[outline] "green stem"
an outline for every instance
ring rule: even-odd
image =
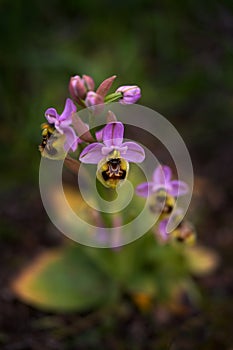
[[[118,100],[121,98],[122,98],[122,93],[120,92],[116,92],[118,93],[114,93],[107,95],[104,102],[106,103],[110,103]]]

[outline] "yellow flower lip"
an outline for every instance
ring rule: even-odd
[[[42,132],[42,142],[39,146],[39,150],[41,153],[42,157],[59,160],[65,158],[66,154],[66,153],[64,149],[65,135],[63,134],[58,133],[56,129],[51,124],[47,123],[43,123],[41,126]]]
[[[175,203],[175,198],[167,193],[165,189],[162,188],[158,190],[150,197],[149,204],[149,209],[154,213],[161,213],[161,215],[166,215],[164,216],[170,215],[174,207]]]
[[[100,182],[106,187],[113,188],[113,189],[124,182],[127,178],[129,169],[129,164],[125,159],[120,157],[120,153],[118,150],[114,150],[111,154],[104,158],[98,163],[97,172],[97,177]]]
[[[172,238],[177,242],[186,243],[184,244],[193,245],[196,241],[196,234],[194,228],[189,221],[182,221],[178,226],[171,234]]]

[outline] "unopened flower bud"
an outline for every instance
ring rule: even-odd
[[[95,87],[95,85],[94,81],[91,77],[87,75],[83,75],[82,78],[88,91],[93,91]]]
[[[109,123],[116,122],[117,121],[117,117],[116,116],[113,112],[109,110],[106,116],[106,120],[108,124]]]
[[[71,77],[69,85],[69,90],[71,95],[73,99],[77,101],[77,99],[82,99],[85,97],[86,93],[86,88],[84,84],[83,80],[80,76],[76,75],[77,76]]]
[[[84,75],[81,77],[77,75],[72,77],[71,78],[69,84],[69,90],[72,97],[76,102],[80,103],[80,99],[85,99],[87,92],[94,89],[94,81],[90,76]]]
[[[104,80],[97,89],[96,92],[103,97],[105,97],[110,89],[113,83],[116,78],[116,75],[115,75],[113,76],[112,76]]]
[[[122,93],[122,97],[119,101],[120,103],[125,104],[132,104],[137,102],[141,97],[141,91],[139,87],[137,86],[121,86],[116,90],[116,94],[117,92],[121,92]]]
[[[89,91],[86,96],[85,103],[86,107],[88,107],[95,113],[93,114],[97,114],[101,113],[104,107],[104,101],[103,97],[96,93],[92,91]]]

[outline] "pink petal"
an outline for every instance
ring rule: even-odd
[[[141,146],[134,142],[124,142],[120,148],[120,149],[123,148],[127,147],[127,151],[125,152],[121,152],[123,158],[130,162],[140,163],[144,161],[145,157],[145,152],[143,148]]]
[[[122,144],[124,131],[124,127],[122,123],[120,122],[111,122],[113,123],[109,123],[104,127],[103,132],[103,141],[106,146],[109,147],[113,145],[114,146],[119,146]]]
[[[171,190],[170,188],[169,192],[172,196],[177,197],[184,195],[188,193],[189,189],[188,185],[184,182],[182,181],[174,180],[170,182]]]
[[[63,121],[71,117],[72,113],[76,112],[77,109],[75,105],[71,99],[67,98],[65,103],[65,107],[63,112],[62,113],[59,118],[60,121]]]
[[[57,131],[61,134],[65,133],[64,132],[64,131],[60,124],[58,120],[56,120],[54,125]]]
[[[168,223],[168,219],[166,219],[162,220],[159,224],[158,229],[158,233],[161,239],[165,241],[169,240],[168,239],[168,234],[166,228]]]
[[[153,180],[155,183],[156,184],[164,184],[169,183],[172,175],[171,169],[167,166],[163,166],[159,165],[155,170],[153,174]]]
[[[90,144],[82,151],[80,155],[79,160],[84,163],[94,164],[98,164],[101,159],[103,158],[103,155],[101,151],[103,146],[99,143],[94,143]]]
[[[136,187],[135,191],[138,196],[144,197],[146,198],[152,194],[153,190],[153,183],[151,182],[144,182],[146,183],[142,183]]]
[[[95,133],[95,134],[97,141],[101,142],[103,139],[103,128],[101,129]]]
[[[48,121],[50,124],[54,124],[58,117],[58,115],[56,109],[52,108],[48,108],[45,113],[45,116]]]
[[[72,124],[72,115],[71,115],[65,120],[63,120],[59,122],[59,124],[62,129],[68,127]]]
[[[106,156],[107,155],[114,151],[114,146],[110,146],[110,147],[103,146],[101,151],[102,153],[102,155]]]
[[[63,132],[66,136],[66,141],[64,145],[65,150],[68,151],[70,150],[68,149],[72,149],[73,153],[77,148],[78,144],[78,139],[74,131],[71,127],[68,127],[63,129]]]

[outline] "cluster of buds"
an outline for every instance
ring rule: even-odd
[[[82,76],[82,78],[78,75],[74,75],[76,76],[71,77],[69,84],[69,90],[72,97],[74,101],[75,101],[78,103],[85,99],[86,96],[89,91],[94,91],[95,84],[93,79],[89,76],[85,75]]]
[[[113,94],[107,95],[116,77],[115,75],[104,80],[94,92],[95,85],[94,80],[89,76],[83,74],[82,78],[78,75],[77,75],[70,78],[69,87],[70,94],[75,102],[77,102],[80,106],[85,107],[91,107],[94,112],[98,114],[99,110],[96,106],[102,104],[111,102],[118,101],[123,104],[131,104],[135,103],[140,99],[141,95],[141,91],[139,87],[134,85],[130,86],[120,86]]]
[[[127,180],[130,169],[130,163],[142,163],[145,158],[145,152],[142,146],[135,142],[131,141],[124,142],[124,126],[122,122],[118,121],[115,115],[110,111],[106,114],[106,124],[101,130],[93,128],[92,125],[85,124],[77,113],[78,107],[87,108],[92,117],[96,117],[103,112],[103,104],[118,102],[124,105],[136,103],[142,95],[139,87],[135,85],[127,85],[118,87],[113,93],[109,93],[116,76],[105,79],[96,90],[94,80],[89,76],[85,75],[81,77],[77,75],[70,78],[69,89],[72,99],[67,98],[63,112],[59,114],[55,108],[48,108],[45,113],[46,123],[42,123],[42,142],[39,148],[42,156],[52,159],[65,159],[65,164],[75,171],[79,168],[80,163],[96,164],[96,176],[100,183],[108,188],[115,189]],[[139,184],[135,191],[138,196],[149,197],[149,210],[156,214],[160,213],[159,222],[156,232],[160,240],[167,242],[173,240],[181,242],[193,243],[195,239],[195,234],[192,226],[188,222],[182,221],[173,232],[167,233],[167,225],[175,204],[176,198],[188,192],[188,186],[184,182],[172,179],[171,169],[167,166],[159,166],[153,173],[152,181]],[[173,220],[179,221],[181,214],[179,210],[173,216]],[[76,152],[75,157],[70,157],[69,153]]]
[[[71,77],[69,83],[69,91],[72,99],[68,98],[66,100],[64,109],[62,113],[59,115],[55,108],[48,108],[45,113],[46,123],[41,124],[43,140],[39,148],[42,156],[54,159],[63,159],[65,152],[72,150],[73,152],[77,150],[78,145],[84,141],[95,141],[89,132],[89,126],[83,124],[77,113],[77,107],[88,108],[89,112],[96,116],[103,111],[104,104],[115,102],[118,102],[122,104],[132,104],[137,102],[141,96],[141,91],[139,87],[134,85],[119,86],[114,93],[108,94],[116,77],[115,75],[104,80],[94,92],[95,84],[93,78],[87,75],[80,76],[76,75]],[[83,137],[84,132],[85,130],[87,138]],[[98,133],[96,133],[96,138],[98,141]],[[81,134],[81,139],[76,135]],[[74,114],[76,114],[76,117],[74,121]]]

